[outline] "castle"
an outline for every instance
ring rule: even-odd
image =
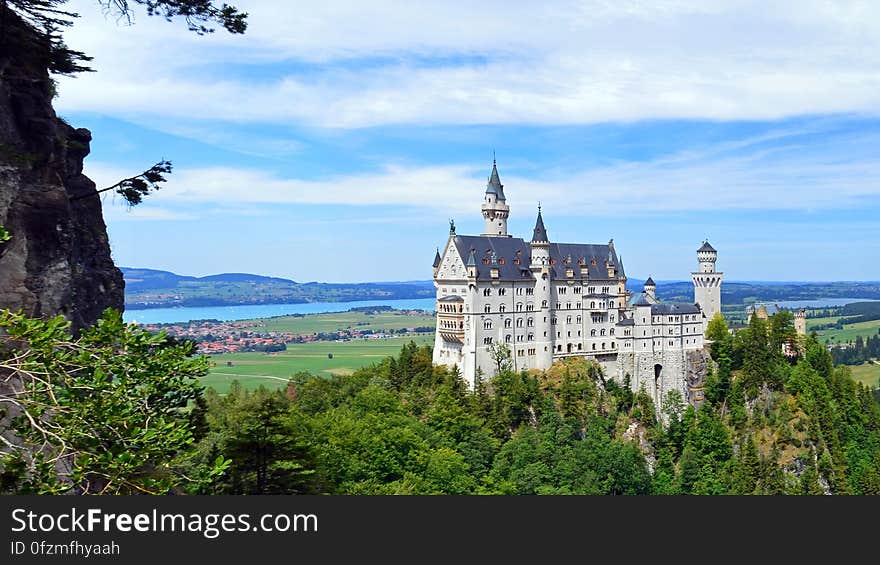
[[[568,357],[583,357],[597,360],[608,376],[622,382],[628,374],[633,390],[644,387],[658,404],[669,390],[679,390],[685,399],[700,401],[699,385],[705,372],[704,334],[707,323],[721,307],[720,290],[723,274],[714,270],[718,252],[706,241],[697,252],[698,271],[691,274],[695,290],[695,303],[660,303],[655,296],[656,286],[650,277],[639,294],[627,291],[625,269],[612,240],[605,244],[553,243],[545,227],[540,205],[531,241],[513,237],[506,230],[510,211],[494,161],[481,208],[485,226],[482,235],[458,235],[453,221],[442,254],[438,248],[432,267],[437,295],[437,322],[433,360],[436,365],[457,366],[472,388],[478,373],[489,379],[498,369],[492,353],[500,343],[508,348],[513,370],[548,369],[554,361]]]
[[[763,303],[757,303],[747,307],[747,324],[751,322],[752,316],[757,316],[759,319],[768,320],[771,315],[774,315],[784,310],[775,304],[769,306]],[[798,335],[806,335],[806,311],[803,307],[793,312],[795,330]]]

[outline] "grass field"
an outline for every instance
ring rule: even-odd
[[[280,331],[294,333],[307,333],[330,332],[351,328],[356,329],[389,330],[416,327],[435,327],[435,320],[433,315],[416,316],[409,316],[397,311],[368,314],[361,312],[344,312],[308,315],[299,317],[289,316],[254,320],[260,324],[248,329],[255,331]]]
[[[375,340],[360,340],[341,342],[317,342],[302,344],[289,344],[287,351],[276,353],[237,353],[211,356],[215,366],[202,381],[204,385],[213,387],[221,394],[227,391],[232,381],[237,380],[246,388],[255,388],[261,384],[269,388],[280,388],[286,386],[287,380],[294,372],[305,371],[320,376],[328,377],[333,375],[350,373],[357,369],[377,362],[386,357],[397,355],[403,345],[412,340],[418,345],[433,344],[433,334]],[[327,354],[332,354],[333,358],[329,359]]]
[[[878,380],[880,380],[880,364],[875,363],[867,363],[857,366],[851,366],[852,375],[855,380],[873,388],[878,387]]]
[[[817,335],[821,342],[825,342],[842,343],[854,340],[859,335],[866,337],[876,335],[880,329],[880,320],[871,320],[873,321],[863,322],[852,324],[845,324],[842,330],[832,329],[817,331]],[[830,318],[827,320],[834,320]]]

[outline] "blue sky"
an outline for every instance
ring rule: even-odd
[[[707,236],[719,252],[719,265],[728,280],[879,280],[880,271],[880,5],[873,2],[640,1],[432,3],[327,1],[294,7],[285,2],[235,2],[251,14],[248,34],[197,37],[178,24],[140,16],[131,27],[106,21],[92,1],[71,2],[82,15],[67,35],[68,45],[94,55],[97,72],[60,80],[57,112],[75,126],[91,128],[94,137],[85,172],[103,187],[167,157],[176,167],[166,187],[132,210],[108,196],[104,207],[115,260],[120,265],[164,269],[190,275],[245,271],[312,282],[429,279],[434,248],[445,243],[451,217],[462,234],[482,231],[479,207],[494,150],[511,209],[510,232],[528,238],[540,200],[551,240],[575,242],[614,242],[630,276],[686,280],[695,266],[695,250]]]

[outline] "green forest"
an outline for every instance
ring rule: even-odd
[[[74,339],[61,317],[45,322],[6,312],[0,318],[5,347],[4,370],[18,381],[14,406],[7,406],[5,436],[21,438],[0,462],[0,487],[5,493],[204,494],[655,494],[880,494],[880,408],[870,389],[851,380],[847,366],[834,367],[829,351],[812,336],[797,338],[790,313],[784,312],[731,334],[719,315],[709,327],[714,363],[705,383],[705,400],[697,409],[672,392],[656,407],[647,393],[606,378],[600,367],[585,359],[568,359],[543,372],[512,372],[503,354],[497,356],[499,373],[491,379],[480,379],[472,391],[455,371],[431,365],[431,347],[409,343],[395,356],[354,372],[329,378],[297,373],[282,390],[232,388],[223,396],[198,384],[209,368],[208,359],[195,355],[192,343],[123,324],[119,314],[108,310],[100,322]],[[797,357],[782,355],[783,344],[797,341]]]

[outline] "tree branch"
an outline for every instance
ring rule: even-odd
[[[159,183],[166,182],[165,175],[172,173],[172,163],[166,160],[162,160],[140,174],[123,179],[108,187],[100,189],[93,193],[82,194],[69,198],[73,201],[113,190],[122,196],[130,207],[141,203],[144,196],[160,188]]]

